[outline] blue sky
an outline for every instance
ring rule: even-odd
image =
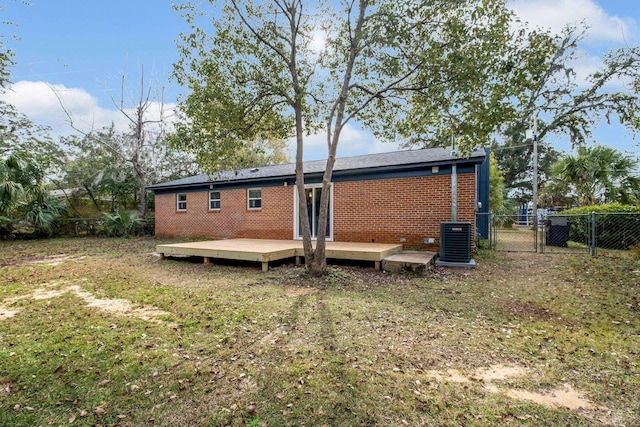
[[[128,94],[134,92],[143,65],[146,77],[165,89],[165,104],[173,106],[182,90],[169,78],[177,53],[175,42],[180,32],[187,30],[187,26],[173,9],[171,1],[129,0],[92,1],[88,0],[30,0],[30,5],[23,5],[21,1],[0,0],[5,8],[2,19],[16,24],[1,27],[6,40],[14,34],[21,40],[9,43],[15,52],[17,65],[12,68],[13,90],[4,96],[35,122],[51,126],[57,134],[73,133],[50,87],[58,91],[76,120],[86,127],[106,125],[112,121],[122,124],[111,100],[120,96],[120,78],[124,73],[127,77]],[[558,31],[565,23],[585,20],[592,27],[579,68],[584,73],[596,70],[599,56],[609,48],[640,44],[640,0],[511,0],[510,4],[523,20]],[[396,145],[376,142],[371,135],[354,126],[345,130],[339,150],[340,156],[395,150]],[[636,156],[639,150],[638,141],[618,126],[603,126],[595,132],[598,142],[616,147]],[[310,137],[306,160],[326,157],[323,136]],[[559,149],[568,150],[566,143],[558,142]]]

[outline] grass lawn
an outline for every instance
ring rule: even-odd
[[[357,266],[333,267],[330,275],[319,279],[306,276],[303,269],[284,264],[263,275],[257,265],[219,265],[171,259],[161,261],[153,252],[158,239],[58,239],[48,241],[0,242],[0,426],[78,425],[127,426],[363,426],[490,426],[503,424],[533,426],[640,425],[640,261],[628,257],[484,252],[476,255],[477,270],[436,269],[428,276],[392,275]]]

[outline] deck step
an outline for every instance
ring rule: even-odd
[[[388,256],[382,260],[382,269],[386,271],[393,272],[411,271],[413,272],[420,273],[427,272],[433,264],[437,253],[433,252],[419,251],[405,251]]]

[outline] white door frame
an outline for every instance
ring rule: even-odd
[[[298,203],[299,201],[297,188],[294,184],[293,188],[294,196],[294,212],[293,235],[294,240],[302,240],[302,236],[298,229],[299,221],[299,212]],[[333,183],[330,183],[329,188],[330,193],[329,194],[330,198],[329,203],[329,222],[330,228],[329,233],[326,238],[327,241],[333,241],[334,229],[333,213],[334,199]],[[308,190],[314,190],[318,188],[322,188],[322,183],[316,184],[305,184],[305,194],[307,194]],[[315,200],[315,191],[313,191],[312,196]],[[312,237],[312,240],[316,240],[318,237]],[[312,219],[315,214],[315,210],[312,214]],[[309,225],[313,228],[313,222]]]

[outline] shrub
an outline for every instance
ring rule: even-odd
[[[4,216],[0,216],[0,239],[9,239],[13,238],[14,230],[15,232],[14,225],[14,221],[10,218]]]
[[[619,249],[626,250],[633,246],[640,246],[640,206],[632,206],[613,203],[615,204],[585,206],[571,209],[550,216],[557,217],[569,216],[571,223],[569,240],[589,245],[591,237],[590,229],[591,213],[595,213],[596,241],[598,247],[606,249]]]
[[[124,212],[109,214],[111,213],[104,213],[103,218],[106,235],[118,237],[135,235],[141,233],[144,229],[145,219],[141,217],[137,211],[124,211]]]
[[[554,216],[576,215],[583,214],[589,214],[593,212],[598,213],[640,213],[640,206],[628,205],[624,205],[617,203],[611,203],[613,204],[595,205],[583,206],[570,209],[561,212],[553,215]]]

